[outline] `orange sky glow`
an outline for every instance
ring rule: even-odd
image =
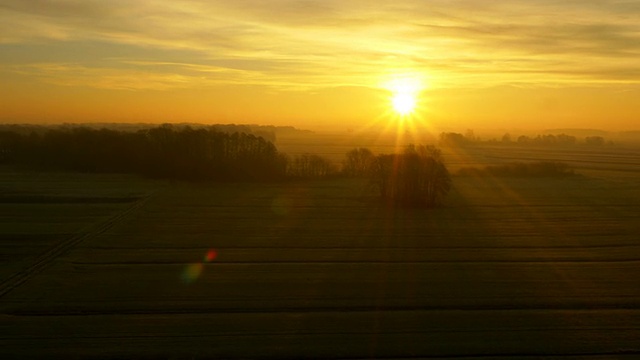
[[[472,128],[597,128],[607,130],[640,130],[640,1],[586,1],[514,0],[510,1],[412,0],[281,0],[187,1],[151,0],[4,0],[0,2],[0,123],[118,122],[161,122],[244,123],[287,125],[311,129],[334,128],[339,130],[366,127],[391,121],[393,84],[402,78],[415,83],[417,107],[411,118],[429,127]]]

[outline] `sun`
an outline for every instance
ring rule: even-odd
[[[398,114],[403,116],[411,114],[415,110],[416,104],[416,99],[414,95],[410,93],[404,93],[400,92],[393,95],[391,100],[393,108]]]
[[[418,96],[421,90],[421,86],[420,81],[415,78],[396,78],[388,82],[385,87],[391,92],[390,102],[394,112],[403,117],[410,115],[415,112],[418,105]]]

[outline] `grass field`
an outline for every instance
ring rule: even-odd
[[[1,220],[0,357],[5,358],[56,356],[70,358],[371,358],[478,357],[489,358],[553,356],[576,359],[640,357],[640,288],[637,274],[640,263],[640,156],[635,151],[572,152],[490,149],[446,153],[453,166],[541,158],[567,161],[576,167],[580,176],[542,179],[454,177],[454,188],[443,208],[430,210],[392,210],[379,206],[365,181],[344,179],[282,184],[196,184],[156,182],[120,176],[1,173]]]

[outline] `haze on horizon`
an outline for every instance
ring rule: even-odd
[[[145,0],[0,0],[0,121],[7,123],[104,122],[159,122],[252,123],[318,128],[359,128],[396,121],[390,111],[390,85],[399,78],[419,82],[418,108],[411,118],[428,127],[502,128],[598,128],[606,130],[637,130],[640,118],[640,1],[585,1],[515,0],[511,1],[401,0],[391,2],[379,0],[277,0],[191,1]]]

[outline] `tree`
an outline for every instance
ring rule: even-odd
[[[373,162],[371,173],[372,183],[378,188],[381,199],[389,204],[396,206],[421,207],[434,207],[440,205],[443,198],[451,188],[451,180],[450,175],[443,162],[440,151],[434,147],[428,146],[415,147],[410,145],[403,154],[378,155]]]
[[[440,134],[439,145],[447,147],[460,147],[467,146],[470,142],[468,138],[463,135],[459,133],[449,132],[444,132]]]
[[[560,145],[569,145],[567,146],[575,145],[577,140],[576,137],[570,135],[564,134],[560,134],[556,136],[557,142]]]
[[[603,146],[605,143],[605,139],[601,136],[589,136],[585,138],[585,143],[590,146]]]
[[[364,176],[368,174],[370,170],[371,165],[374,159],[374,156],[370,149],[364,148],[356,148],[346,153],[345,159],[343,163],[343,168],[342,170],[345,175],[353,177]]]
[[[336,172],[334,166],[331,161],[315,154],[300,154],[289,161],[287,171],[288,175],[294,178],[304,179],[323,178],[332,175]]]
[[[531,138],[527,136],[523,135],[522,135],[517,138],[517,143],[520,144],[530,144],[531,142]]]

